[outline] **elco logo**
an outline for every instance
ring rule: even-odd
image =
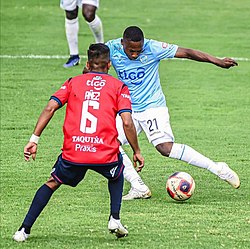
[[[119,71],[118,70],[119,77],[120,79],[125,80],[132,80],[135,85],[136,82],[134,81],[138,80],[142,79],[144,77],[145,73],[145,69],[142,67],[138,67],[136,71],[133,71],[129,72],[125,70]]]
[[[103,77],[99,76],[94,76],[92,80],[87,80],[86,84],[88,85],[86,86],[93,86],[95,90],[100,90],[105,86],[106,82],[107,81],[101,78]]]

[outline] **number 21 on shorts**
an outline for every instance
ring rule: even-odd
[[[147,120],[148,129],[150,133],[154,132],[158,130],[158,126],[156,118],[152,119],[151,121],[151,119]]]

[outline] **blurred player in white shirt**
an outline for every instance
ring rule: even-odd
[[[66,68],[72,67],[78,65],[80,61],[78,43],[78,35],[79,29],[78,12],[80,7],[82,11],[82,14],[88,25],[93,34],[96,43],[103,43],[104,41],[102,21],[96,14],[96,10],[98,9],[99,5],[99,0],[60,0],[60,7],[65,10],[65,24],[66,36],[68,44],[70,55],[69,59],[63,66]]]

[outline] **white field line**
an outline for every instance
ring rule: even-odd
[[[0,55],[0,58],[3,59],[68,59],[69,57],[69,56],[53,55],[35,55],[31,54],[29,55]],[[81,58],[87,58],[87,56],[86,55],[82,55]]]
[[[28,55],[0,55],[0,59],[65,59],[69,58],[69,56],[57,55],[35,55],[32,54]],[[250,58],[233,57],[234,60],[239,61],[244,61],[249,62],[250,60]],[[88,57],[85,55],[80,55],[80,57],[85,59]],[[185,60],[187,59],[183,59],[181,60]],[[173,58],[176,59],[178,58]]]

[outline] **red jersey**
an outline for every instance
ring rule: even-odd
[[[117,139],[118,133],[116,127],[116,115],[122,112],[131,112],[131,101],[129,91],[126,85],[119,80],[105,73],[97,73],[93,72],[91,73],[83,74],[67,80],[58,91],[53,94],[51,98],[55,100],[62,106],[67,103],[66,112],[63,128],[64,136],[64,141],[62,151],[62,158],[73,163],[90,164],[106,164],[118,161],[119,145]]]

